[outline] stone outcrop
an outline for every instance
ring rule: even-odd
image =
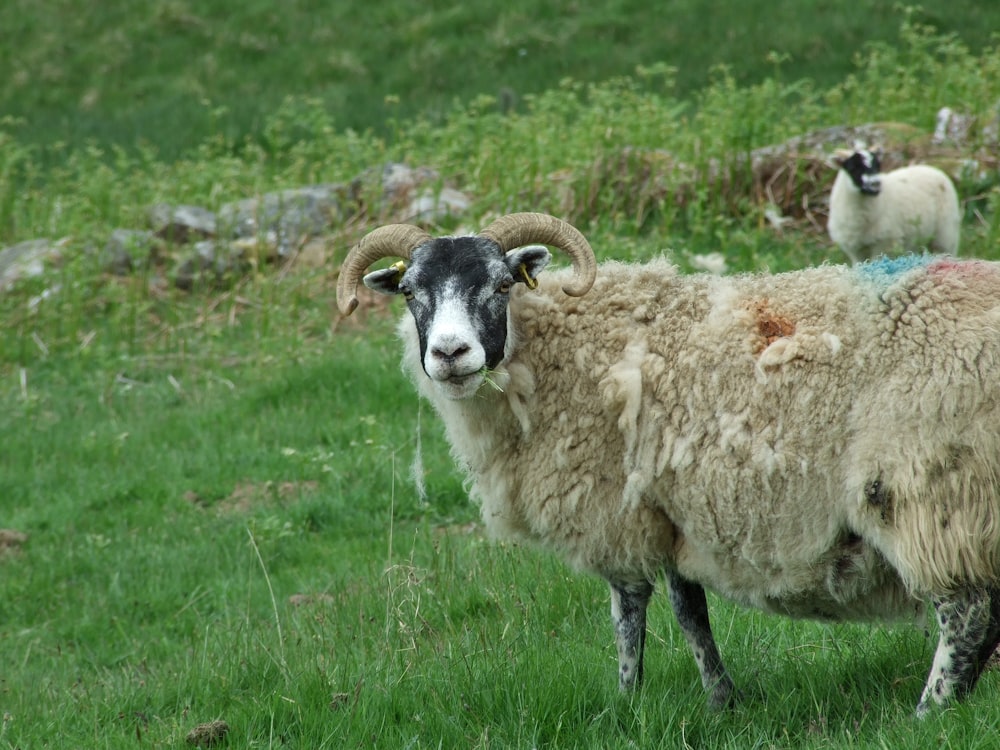
[[[456,218],[468,218],[474,201],[431,167],[391,163],[367,170],[348,183],[323,183],[271,192],[223,204],[215,211],[195,205],[158,203],[147,210],[148,227],[114,229],[100,250],[88,247],[104,272],[118,276],[150,269],[182,289],[227,288],[252,269],[289,264],[318,267],[329,260],[331,240],[357,226],[402,222],[430,225]],[[635,217],[640,224],[662,205],[684,206],[707,195],[714,209],[737,215],[751,206],[775,232],[797,228],[823,233],[826,222],[828,193],[837,172],[828,159],[833,151],[859,141],[883,147],[885,169],[917,162],[931,163],[949,173],[956,182],[997,171],[997,147],[963,151],[946,137],[902,123],[887,122],[823,128],[770,145],[699,164],[684,163],[665,150],[627,147],[600,155],[587,170],[564,169],[545,176],[532,190],[552,196],[558,213],[575,224],[597,215],[623,214]],[[0,291],[59,263],[68,251],[79,252],[78,243],[67,237],[57,242],[44,239],[30,240],[0,251]]]
[[[343,226],[365,220],[434,223],[467,213],[473,203],[469,196],[444,182],[434,169],[391,163],[380,169],[369,170],[351,182],[318,184],[272,192],[221,205],[216,212],[196,205],[158,203],[147,210],[148,228],[114,228],[101,248],[88,247],[83,250],[94,254],[102,271],[119,277],[156,268],[182,290],[228,287],[253,267],[294,263],[317,268],[329,256],[324,238]],[[59,264],[74,244],[69,238],[56,242],[46,239],[31,240],[0,250],[0,291],[25,278],[34,277]]]

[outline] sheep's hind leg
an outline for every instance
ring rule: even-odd
[[[711,630],[705,591],[701,585],[685,579],[675,571],[667,571],[671,606],[683,634],[693,654],[700,673],[703,685],[708,694],[708,705],[714,709],[722,709],[739,698],[734,684],[723,663]]]
[[[638,583],[622,584],[611,582],[611,608],[615,631],[619,662],[619,687],[623,692],[640,686],[643,678],[643,665],[646,628],[646,611],[654,586],[646,580]]]
[[[951,595],[933,600],[939,628],[939,640],[931,670],[917,709],[917,716],[925,716],[935,704],[940,705],[963,698],[971,692],[979,678],[989,658],[1000,642],[1000,588],[993,587],[963,590]]]

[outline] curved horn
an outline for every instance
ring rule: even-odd
[[[408,259],[412,250],[432,237],[418,226],[403,224],[392,224],[375,229],[363,237],[351,250],[343,263],[337,285],[337,298],[340,311],[345,316],[350,315],[359,304],[356,294],[358,285],[367,268],[378,260],[385,257],[399,257]]]
[[[559,248],[571,257],[574,270],[573,282],[564,286],[562,291],[571,296],[583,296],[592,286],[596,277],[596,260],[590,244],[578,230],[567,222],[547,214],[526,212],[501,216],[478,234],[494,240],[506,252],[515,248],[534,243],[550,245]]]

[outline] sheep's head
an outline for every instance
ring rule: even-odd
[[[423,370],[448,398],[459,399],[473,395],[483,383],[487,372],[497,367],[509,355],[508,319],[507,312],[510,289],[519,282],[534,288],[536,277],[552,259],[544,244],[564,250],[572,259],[575,273],[573,282],[562,289],[567,294],[580,297],[591,288],[597,272],[593,252],[583,235],[566,222],[544,214],[522,213],[502,217],[475,236],[434,238],[412,225],[392,225],[376,229],[364,237],[349,253],[338,281],[338,303],[343,314],[349,315],[358,304],[355,294],[359,281],[378,293],[403,295],[416,324]],[[371,264],[384,257],[399,257],[408,260],[365,274]]]
[[[854,150],[838,150],[834,156],[834,163],[848,175],[857,189],[864,195],[879,195],[881,188],[881,165],[880,158],[882,153],[881,149],[877,148],[870,150],[862,144],[855,144]]]

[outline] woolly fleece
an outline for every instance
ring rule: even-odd
[[[581,299],[562,294],[569,271],[544,273],[535,292],[518,285],[510,301],[509,360],[490,376],[505,392],[484,385],[474,398],[456,402],[441,398],[421,370],[412,317],[403,317],[404,368],[443,418],[450,444],[492,534],[538,544],[612,581],[649,581],[666,566],[741,603],[788,615],[836,619],[916,616],[923,596],[995,581],[1000,573],[1000,534],[997,466],[1000,456],[1000,265],[928,255],[853,266],[827,266],[778,275],[682,276],[664,259],[641,265],[602,263],[594,288]]]

